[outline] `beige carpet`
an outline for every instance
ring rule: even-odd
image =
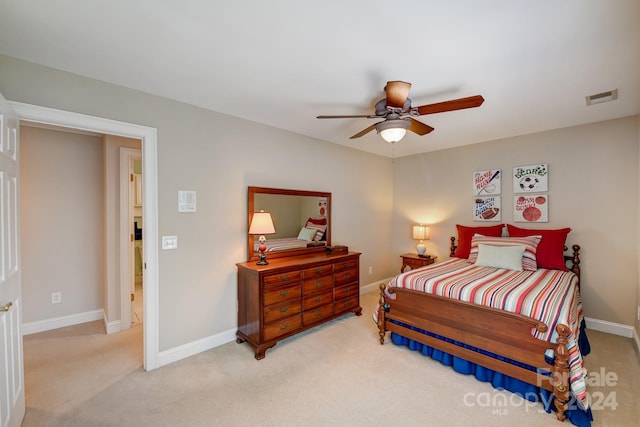
[[[527,402],[508,392],[502,392],[411,351],[391,344],[379,345],[376,327],[370,317],[378,295],[371,293],[362,296],[363,316],[348,315],[280,343],[268,351],[264,360],[256,361],[249,346],[233,342],[150,372],[141,370],[142,350],[140,324],[127,332],[106,336],[97,322],[26,336],[24,341],[27,412],[23,426],[368,426],[547,426],[560,425],[552,414],[543,413],[540,405]],[[586,358],[589,371],[617,374],[615,384],[589,388],[595,396],[609,397],[608,404],[594,411],[594,426],[639,426],[640,412],[638,406],[640,366],[630,339],[589,331],[593,353]]]

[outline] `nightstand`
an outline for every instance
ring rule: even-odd
[[[434,263],[437,257],[429,256],[431,257],[421,257],[416,254],[412,253],[406,253],[401,256],[403,263],[401,269],[402,273],[408,267],[412,269],[415,269],[429,265]]]

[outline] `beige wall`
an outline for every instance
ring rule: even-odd
[[[495,167],[509,172],[513,166],[543,162],[550,164],[550,221],[545,227],[573,227],[569,242],[583,245],[583,297],[587,316],[632,326],[638,297],[638,190],[640,152],[639,121],[636,117],[530,135],[391,160],[176,102],[17,60],[0,55],[0,90],[7,99],[124,121],[158,128],[159,235],[178,235],[179,249],[159,252],[160,350],[166,350],[236,328],[236,263],[246,258],[246,186],[307,189],[332,192],[333,244],[348,244],[352,250],[362,251],[361,278],[363,284],[374,283],[394,274],[400,267],[399,254],[414,250],[415,242],[410,239],[410,225],[417,222],[433,224],[428,250],[442,259],[448,257],[448,237],[454,233],[456,223],[471,224],[471,172]],[[198,212],[190,215],[177,213],[177,190],[197,190]],[[503,181],[503,222],[512,222],[510,185]]]
[[[159,310],[160,352],[236,328],[236,263],[246,259],[246,204],[247,185],[332,192],[333,243],[345,243],[353,250],[362,252],[361,279],[364,284],[380,280],[392,274],[389,249],[392,206],[392,167],[389,159],[369,154],[180,103],[10,58],[0,55],[0,90],[7,99],[154,127],[158,130],[158,217],[160,235],[178,235],[178,250],[159,252]],[[177,190],[197,190],[198,212],[190,214],[177,213]],[[373,266],[373,274],[368,274],[368,266]]]
[[[102,309],[104,305],[103,293],[105,272],[104,261],[103,151],[101,138],[97,137],[22,126],[21,131],[20,178],[21,201],[20,205],[22,272],[23,322],[34,322]],[[51,299],[51,292],[62,292],[62,303],[53,305]]]
[[[398,159],[394,165],[394,209],[392,253],[412,251],[416,242],[410,239],[410,225],[420,222],[431,224],[431,240],[427,242],[428,251],[443,259],[448,257],[449,237],[455,234],[455,224],[490,225],[495,223],[473,223],[472,218],[472,200],[471,179],[473,170],[502,169],[502,223],[513,223],[513,193],[509,177],[514,166],[549,163],[549,223],[537,225],[541,228],[572,227],[568,242],[581,244],[582,276],[582,293],[586,317],[634,326],[638,288],[638,190],[639,127],[637,117],[622,119],[522,136]]]

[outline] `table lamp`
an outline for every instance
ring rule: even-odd
[[[426,250],[426,246],[423,242],[423,240],[429,240],[430,236],[430,228],[427,226],[421,224],[419,225],[414,225],[412,228],[412,238],[415,240],[420,240],[416,248],[418,256],[425,257]]]
[[[265,234],[275,234],[275,228],[270,213],[263,210],[259,212],[254,212],[249,229],[249,234],[254,235],[259,235],[259,244],[258,248],[259,254],[259,259],[256,265],[267,265],[265,250],[267,249],[266,244],[266,239]]]

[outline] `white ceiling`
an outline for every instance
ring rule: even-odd
[[[388,1],[323,0],[219,1],[211,0],[0,0],[0,53],[161,96],[380,155],[396,157],[569,126],[640,114],[640,0],[422,0]],[[420,117],[436,130],[422,137],[410,133],[393,147],[373,132],[353,141],[348,138],[376,121],[369,119],[317,120],[316,115],[370,114],[374,103],[385,96],[383,89],[387,80],[401,80],[413,83],[410,96],[415,106],[480,94],[486,99],[481,107]],[[585,96],[618,88],[618,101],[586,107]]]

